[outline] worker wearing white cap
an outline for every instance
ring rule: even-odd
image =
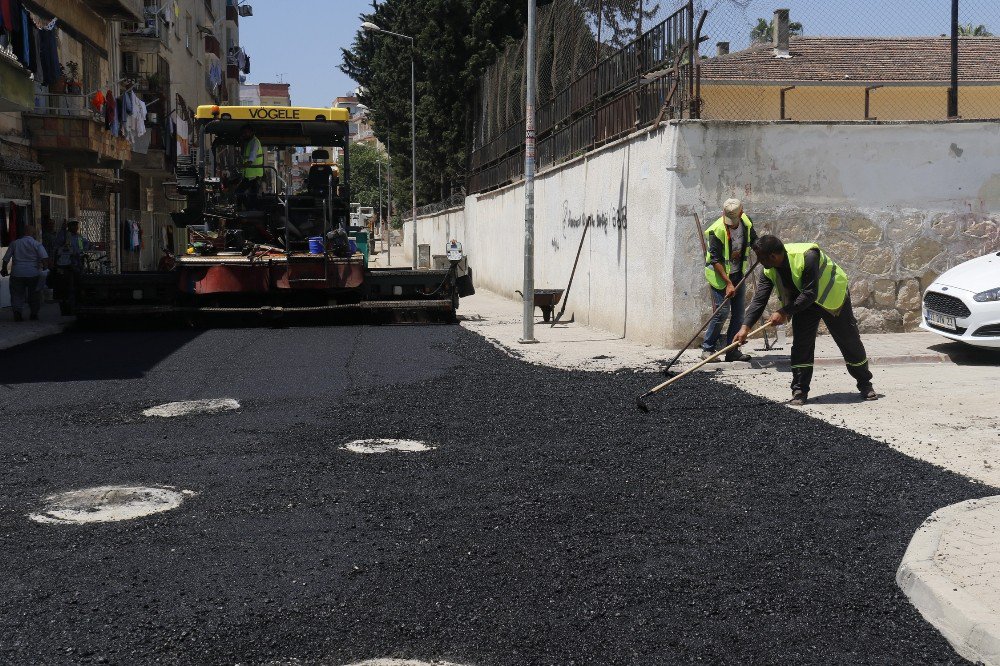
[[[712,289],[713,308],[718,310],[709,323],[702,344],[702,359],[713,355],[727,317],[729,324],[726,335],[727,344],[731,343],[743,324],[745,297],[745,285],[735,286],[740,283],[749,266],[749,249],[757,238],[752,221],[744,212],[741,200],[731,197],[724,202],[723,213],[705,232],[707,247],[705,262],[705,277]],[[727,353],[725,361],[745,361],[751,358],[737,348]]]

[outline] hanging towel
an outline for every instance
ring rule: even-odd
[[[12,10],[11,0],[0,0],[0,12],[2,20],[2,27],[8,32],[13,32],[15,27],[15,19],[16,17]]]
[[[58,56],[58,43],[55,28],[51,29],[44,29],[40,31],[40,36],[41,64],[43,72],[44,85],[52,85],[61,77],[61,68]]]
[[[28,34],[27,25],[27,18],[21,5],[20,0],[11,0],[10,4],[11,8],[14,26],[12,31],[9,36],[10,38],[12,53],[23,66],[28,67],[30,53],[26,48],[28,44],[27,39]]]
[[[33,21],[29,18],[29,36],[30,62],[29,68],[35,75],[36,82],[40,84],[44,85],[43,76],[43,72],[41,64],[41,38],[39,30]]]
[[[105,128],[112,131],[112,134],[117,134],[114,128],[117,126],[117,105],[116,100],[111,90],[109,88],[104,95],[105,99],[104,113],[105,119]]]

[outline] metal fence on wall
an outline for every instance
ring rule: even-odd
[[[556,164],[660,119],[699,117],[706,120],[907,121],[1000,119],[1000,4],[990,0],[843,0],[835,3],[819,0],[698,0],[686,3],[633,0],[557,0],[539,12],[539,48],[538,169]],[[524,103],[523,42],[509,47],[481,80],[470,164],[469,192],[485,191],[515,181],[523,175]],[[952,45],[953,10],[957,10],[958,40]],[[690,67],[691,43],[701,43],[694,48],[696,67]],[[953,73],[957,92],[949,102]]]
[[[701,108],[704,119],[874,121],[944,120],[951,117],[948,101],[952,70],[952,2],[948,0],[840,0],[834,3],[817,0],[717,0],[703,3],[708,13],[703,32],[708,42],[701,50],[707,58],[700,61]],[[1000,36],[1000,5],[991,0],[956,0],[959,35],[957,49],[958,119],[1000,118]]]
[[[695,69],[690,65],[697,51],[695,2],[684,3],[667,15],[660,3],[625,0],[555,0],[539,14],[539,73],[537,127],[539,169],[563,161],[665,118],[697,117]],[[524,41],[509,47],[482,80],[479,93],[475,146],[470,157],[469,192],[485,191],[512,182],[523,175],[524,157],[523,73]]]

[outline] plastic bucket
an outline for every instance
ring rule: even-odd
[[[309,250],[310,254],[323,254],[325,249],[324,244],[324,239],[321,237],[308,237]]]

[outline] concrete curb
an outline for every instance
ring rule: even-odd
[[[921,526],[913,537],[905,553],[896,575],[897,584],[927,621],[937,628],[961,656],[973,662],[1000,666],[1000,616],[976,598],[966,592],[944,573],[938,564],[938,551],[942,538],[959,517],[975,511],[1000,511],[1000,495],[953,504],[934,512]]]
[[[4,350],[17,346],[42,338],[61,333],[68,327],[69,323],[53,323],[51,324],[44,324],[18,331],[10,331],[8,330],[0,331],[0,350]]]

